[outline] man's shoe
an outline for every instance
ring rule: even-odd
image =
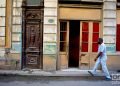
[[[109,78],[105,78],[106,81],[111,81],[113,79]]]
[[[90,71],[87,72],[92,76],[94,76],[94,74]]]

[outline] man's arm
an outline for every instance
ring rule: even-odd
[[[102,56],[102,52],[99,52],[95,59],[93,60],[95,61],[99,58],[97,57],[101,57]]]

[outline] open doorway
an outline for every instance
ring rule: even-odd
[[[69,23],[69,63],[68,67],[79,67],[79,51],[80,47],[79,49],[80,43],[80,21],[78,20],[71,20]]]

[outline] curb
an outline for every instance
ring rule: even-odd
[[[81,77],[79,76],[83,77],[82,76],[86,77],[84,76],[88,77],[92,77],[91,76],[87,71],[88,70],[80,71],[56,71],[52,72],[38,71],[31,70],[27,71],[23,71],[13,70],[0,70],[0,75],[6,76],[10,76],[8,75],[13,76],[41,76],[54,77],[66,77],[64,76],[69,77],[75,77],[73,76],[77,77]],[[101,72],[97,72],[99,73],[94,77],[103,77],[104,76]]]

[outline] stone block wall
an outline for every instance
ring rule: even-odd
[[[57,51],[58,53],[57,48],[58,50],[57,45],[58,47],[57,42],[57,33],[58,27],[57,29],[58,25],[57,13],[58,5],[58,0],[44,0],[44,22],[43,37],[43,70],[48,71],[52,71],[56,70],[57,53]]]

